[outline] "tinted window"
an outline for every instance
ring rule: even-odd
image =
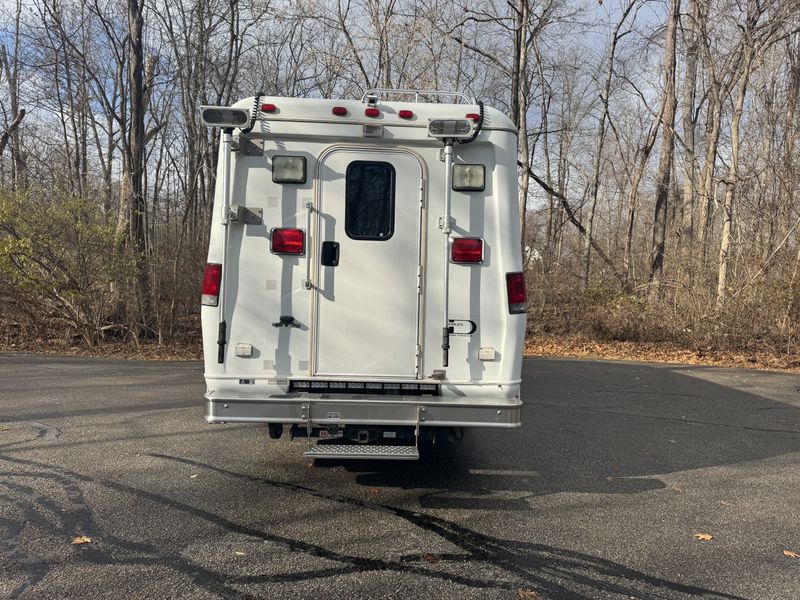
[[[346,194],[345,231],[349,238],[367,240],[387,240],[392,236],[394,227],[394,203],[395,171],[392,165],[384,162],[354,161],[348,165],[346,176]]]

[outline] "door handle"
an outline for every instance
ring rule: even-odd
[[[335,267],[339,265],[339,242],[325,241],[322,243],[321,256],[321,265]]]

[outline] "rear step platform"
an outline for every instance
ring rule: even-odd
[[[304,453],[305,457],[324,459],[348,459],[361,460],[366,459],[399,460],[419,460],[418,448],[414,445],[376,445],[354,444],[318,444],[311,447]]]

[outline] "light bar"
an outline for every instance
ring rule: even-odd
[[[429,120],[428,127],[428,135],[432,137],[441,138],[463,139],[471,137],[473,133],[473,126],[472,122],[466,119],[437,119],[433,120]]]
[[[236,109],[228,107],[210,106],[201,106],[201,120],[206,126],[213,127],[241,127],[247,125],[250,120],[250,111],[241,109]]]

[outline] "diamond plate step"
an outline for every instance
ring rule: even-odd
[[[419,453],[417,447],[412,445],[373,445],[351,444],[317,444],[304,453],[304,456],[312,458],[337,459],[359,459],[419,460]]]

